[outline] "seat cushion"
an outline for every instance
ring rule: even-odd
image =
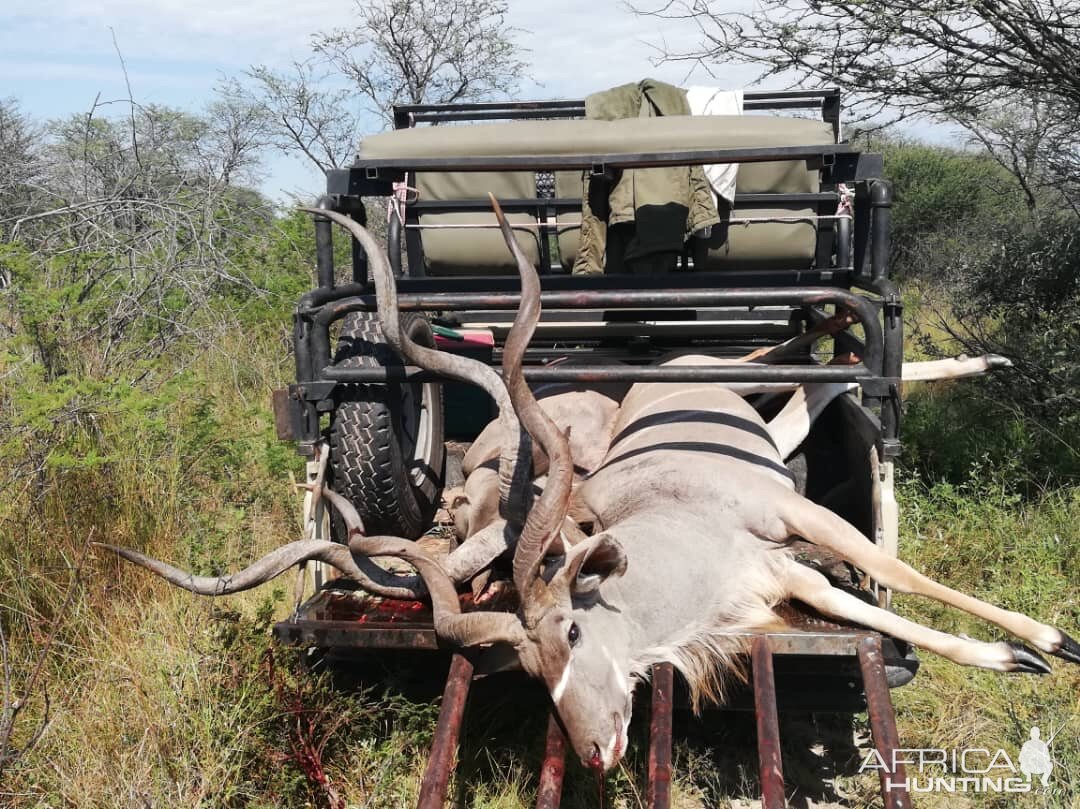
[[[817,234],[815,209],[796,204],[756,208],[736,207],[730,214],[731,222],[725,222],[713,229],[711,236],[707,241],[708,251],[705,270],[744,269],[798,269],[811,267],[815,255]],[[765,221],[743,222],[738,220],[766,220],[773,218],[784,220],[802,217],[801,221]]]
[[[401,129],[365,138],[359,146],[359,159],[401,159],[404,164],[410,158],[582,154],[618,154],[662,151],[833,144],[833,126],[820,121],[774,116],[739,116],[670,116],[613,120],[526,121]],[[774,267],[810,265],[815,251],[816,229],[812,221],[801,223],[763,223],[718,228],[711,239],[709,268],[729,267],[746,262]],[[515,272],[514,262],[497,229],[425,229],[421,235],[429,274],[498,274]],[[501,198],[535,198],[535,173],[524,172],[426,172],[414,179],[422,200],[485,199],[489,191]],[[740,165],[737,181],[737,193],[812,193],[820,190],[820,173],[801,161],[772,161]],[[577,212],[558,214],[557,239],[561,265],[572,267],[578,248],[581,216]],[[421,225],[495,224],[492,213],[478,212],[421,215]],[[556,196],[577,198],[582,195],[583,175],[575,170],[556,172]],[[734,216],[774,216],[811,215],[813,211],[788,205],[739,211]],[[539,261],[539,245],[536,230],[518,230],[518,241],[531,261]],[[536,224],[531,214],[510,214],[511,224]]]
[[[644,153],[661,151],[834,144],[832,125],[818,121],[785,117],[747,115],[743,116],[668,116],[614,120],[581,120],[520,121],[462,126],[419,127],[392,131],[364,138],[359,147],[359,159],[396,159],[481,156],[521,156]]]
[[[503,239],[493,212],[488,209],[468,212],[424,214],[419,217],[426,272],[431,275],[471,275],[512,274],[517,272],[516,264]],[[415,182],[420,200],[486,199],[489,192],[502,199],[536,197],[535,176],[533,172],[474,173],[462,172],[429,173],[417,174]],[[534,216],[527,213],[511,213],[506,216],[512,226],[516,224],[515,237],[528,259],[536,265],[539,261],[539,245]]]

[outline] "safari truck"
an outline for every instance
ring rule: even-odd
[[[330,171],[318,207],[366,224],[373,198],[387,209],[385,250],[395,281],[402,328],[411,341],[499,365],[520,294],[518,273],[487,198],[495,195],[525,255],[539,272],[543,314],[525,353],[523,375],[532,386],[696,382],[754,385],[778,383],[849,383],[854,390],[830,403],[786,463],[801,494],[834,510],[891,556],[897,553],[897,514],[893,494],[893,465],[899,451],[902,302],[888,270],[892,186],[882,179],[882,158],[844,142],[839,90],[746,92],[743,115],[588,120],[584,100],[399,106],[394,111],[395,130],[365,139],[350,168]],[[308,459],[309,480],[325,479],[357,508],[367,532],[415,539],[431,530],[444,488],[462,484],[462,456],[495,413],[493,400],[479,389],[414,366],[387,345],[379,323],[368,250],[351,238],[351,281],[334,264],[334,226],[327,216],[315,214],[318,286],[301,298],[295,312],[296,383],[274,395],[278,430]],[[868,710],[876,747],[884,754],[898,743],[889,690],[913,678],[918,662],[905,643],[792,606],[785,615],[792,629],[753,638],[751,702],[757,713],[764,807],[783,806],[783,775],[779,766],[777,704],[810,709]],[[359,595],[341,581],[320,579],[318,592],[274,631],[281,643],[326,649],[420,649],[453,657],[420,806],[441,806],[470,682],[484,660],[439,641],[428,609]],[[719,221],[690,235],[676,252],[644,267],[606,256],[603,266],[583,267],[583,217],[595,218],[614,187],[628,174],[712,164],[738,165],[734,199],[718,202]],[[673,666],[658,662],[652,671],[651,806],[667,806]],[[856,328],[828,330],[774,365],[722,362],[808,335],[842,313]],[[343,541],[345,528],[338,514],[308,494],[309,535]],[[564,744],[559,724],[552,721],[547,755],[560,766],[543,768],[546,806],[557,806]],[[835,571],[866,599],[888,608],[889,591],[853,569]],[[716,365],[664,366],[658,360],[681,351],[717,357]],[[886,806],[908,806],[902,790],[885,793]],[[757,396],[764,411],[777,409],[767,393]]]

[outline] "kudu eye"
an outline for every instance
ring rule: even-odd
[[[576,623],[572,622],[568,630],[567,637],[570,645],[573,646],[577,643],[580,637],[580,629]]]

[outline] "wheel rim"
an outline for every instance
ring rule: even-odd
[[[432,410],[435,404],[436,388],[434,384],[429,383],[421,385],[402,385],[401,406],[402,419],[401,428],[403,457],[407,458],[408,472],[413,485],[417,487],[421,486],[430,473],[431,423]]]

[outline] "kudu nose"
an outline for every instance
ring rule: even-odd
[[[600,747],[595,742],[593,745],[592,754],[589,759],[585,762],[588,767],[597,770],[602,770],[603,764]]]

